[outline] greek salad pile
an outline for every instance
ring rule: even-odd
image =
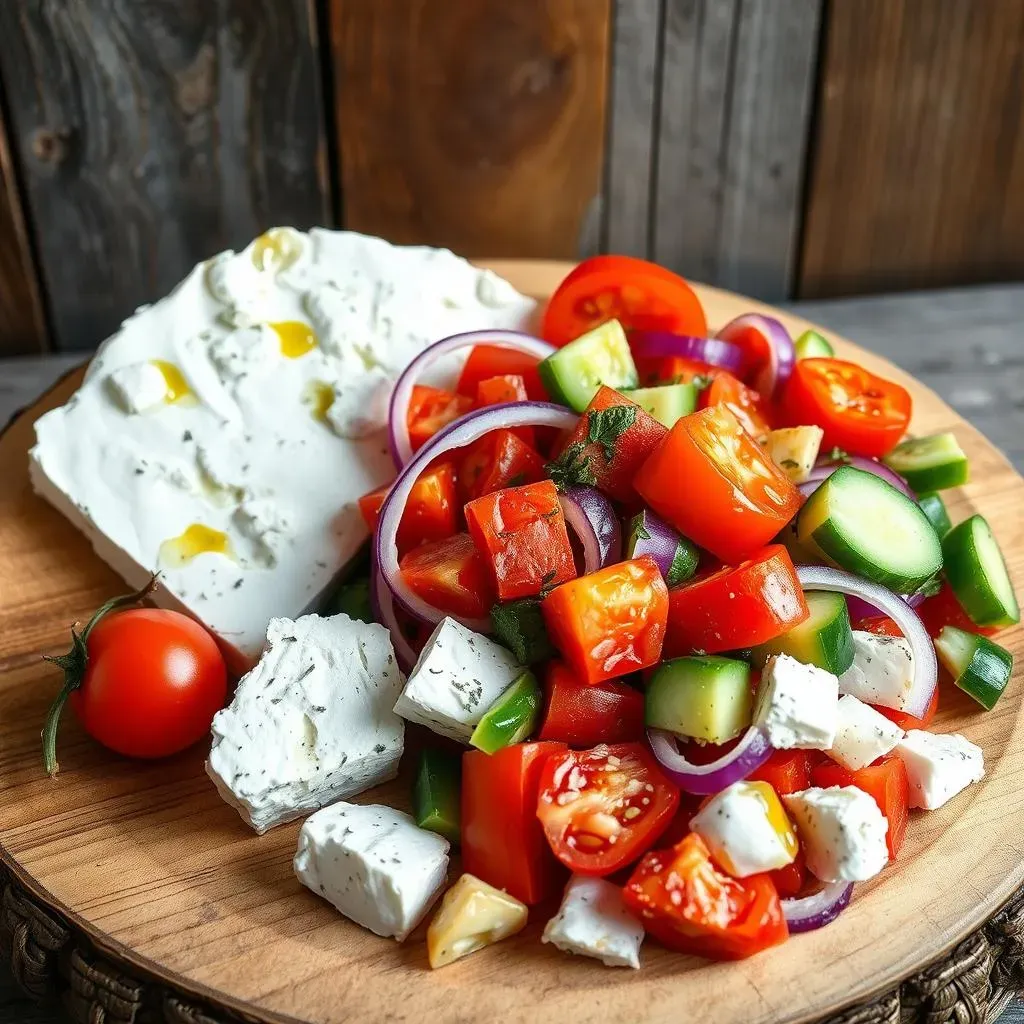
[[[1013,656],[990,637],[1021,617],[999,545],[982,515],[952,525],[940,492],[968,482],[969,463],[952,433],[908,438],[912,399],[903,387],[839,357],[814,330],[793,339],[778,320],[753,312],[710,332],[699,298],[681,277],[639,259],[603,255],[580,263],[547,304],[539,337],[507,329],[454,335],[424,349],[394,384],[387,430],[397,478],[357,503],[372,536],[369,564],[333,597],[332,615],[272,620],[267,651],[216,719],[208,772],[258,832],[308,812],[294,863],[299,879],[364,927],[402,940],[424,919],[447,881],[450,847],[460,847],[462,874],[446,892],[426,931],[430,965],[440,967],[523,929],[531,908],[564,894],[542,940],[611,965],[637,967],[645,933],[669,949],[713,959],[741,959],[832,921],[849,903],[855,883],[873,878],[900,855],[912,809],[939,809],[984,774],[982,749],[962,736],[928,731],[943,697],[958,687],[983,711],[993,708],[1011,679]],[[396,773],[405,722],[422,727],[409,814],[384,806],[342,801]],[[307,766],[271,803],[252,795],[284,749]],[[189,725],[206,727],[226,694],[211,648],[206,692]],[[458,352],[466,359],[450,390],[424,384],[432,367]],[[292,701],[304,709],[296,732],[269,706]],[[345,754],[328,765],[321,750],[328,734]],[[330,672],[353,672],[344,694],[331,686]],[[142,609],[92,623],[101,632]],[[67,670],[84,672],[84,644]],[[258,731],[241,708],[262,709]]]

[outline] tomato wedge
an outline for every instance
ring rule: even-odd
[[[713,959],[731,960],[744,958],[785,941],[788,930],[777,891],[767,874],[754,875],[743,879],[734,879],[715,868],[704,840],[691,833],[670,850],[658,850],[647,854],[635,868],[623,891],[625,904],[641,921],[646,931],[670,949]]]
[[[668,780],[645,745],[638,743],[601,745],[585,751],[571,751],[550,757],[545,763],[539,785],[537,813],[554,855],[574,872],[590,875],[607,875],[630,863],[655,843],[674,816],[679,800],[679,790]]]
[[[538,739],[561,741],[573,747],[592,747],[602,742],[616,743],[642,740],[645,734],[643,694],[624,683],[612,681],[590,684],[580,681],[568,667],[556,660],[548,664],[545,681],[546,704],[545,716],[538,734]]]
[[[625,330],[636,329],[662,330],[680,334],[707,337],[707,324],[703,308],[696,294],[683,278],[653,263],[629,256],[605,255],[584,260],[565,278],[550,300],[544,314],[542,333],[545,339],[556,345],[563,345],[610,319],[618,319]]]
[[[473,404],[471,398],[445,390],[421,385],[414,385],[407,414],[407,422],[411,447],[415,452],[439,431],[461,416],[472,410]]]
[[[971,620],[960,604],[948,582],[943,581],[938,593],[926,599],[919,608],[918,612],[930,636],[935,639],[947,624],[963,630],[985,636],[992,636],[999,632],[999,628],[979,626]]]
[[[467,448],[459,465],[458,480],[459,489],[467,502],[498,490],[541,481],[544,476],[544,459],[513,431],[502,428],[488,433]]]
[[[532,400],[547,401],[547,394],[537,369],[541,360],[537,356],[495,344],[478,344],[472,348],[460,375],[456,388],[457,392],[472,399],[477,397],[479,384],[487,379],[505,375],[518,375],[523,379],[528,397]]]
[[[451,537],[422,544],[403,556],[400,561],[400,570],[407,585],[424,600],[451,615],[472,618],[486,618],[495,600],[493,588],[485,562],[480,556],[468,534],[459,532]]]
[[[811,759],[809,751],[801,749],[793,750],[775,750],[763,765],[750,774],[747,781],[761,781],[769,783],[780,797],[809,788],[810,784]]]
[[[732,374],[724,370],[718,370],[713,375],[710,383],[701,394],[699,404],[700,408],[706,408],[717,405],[724,405],[729,408],[746,431],[756,439],[762,438],[772,429],[769,417],[768,404],[758,392],[749,387]]]
[[[829,358],[811,358],[798,361],[783,392],[782,409],[788,423],[793,426],[813,424],[824,429],[823,450],[836,446],[854,454],[871,457],[881,457],[895,447],[907,429],[912,411],[911,395],[900,385],[877,376],[857,364]]]
[[[457,531],[460,511],[456,487],[455,471],[450,462],[439,462],[427,468],[414,484],[401,519],[397,536],[398,554],[403,555],[425,541],[436,540],[451,536]],[[391,486],[386,485],[358,498],[358,505],[362,516],[372,534],[375,530],[380,512]]]

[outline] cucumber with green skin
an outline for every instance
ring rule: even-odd
[[[831,359],[835,354],[833,347],[820,333],[809,329],[801,334],[794,342],[795,355],[797,360],[822,357]]]
[[[461,757],[457,754],[452,754],[436,749],[426,749],[421,752],[412,794],[413,814],[418,826],[443,836],[456,845],[460,843]]]
[[[470,745],[490,755],[500,749],[526,740],[537,727],[543,702],[543,694],[535,676],[530,671],[526,671],[510,684],[487,710],[470,737]]]
[[[902,476],[916,493],[932,492],[965,484],[969,478],[969,463],[956,438],[950,431],[926,437],[909,439],[896,446],[882,461]]]
[[[804,595],[810,614],[806,620],[780,636],[755,648],[752,653],[752,662],[761,667],[772,654],[787,654],[805,664],[811,664],[839,676],[850,668],[854,659],[854,644],[847,603],[843,594],[823,591],[810,591]]]
[[[746,662],[720,656],[693,656],[674,659],[659,666],[648,682],[645,695],[645,721],[648,727],[664,729],[679,736],[717,744],[724,743],[738,735],[749,726],[752,718],[753,698],[750,682],[750,667]]]
[[[918,495],[918,504],[934,528],[941,541],[953,527],[944,502],[939,494],[932,492]]]
[[[688,382],[633,389],[620,389],[625,396],[637,404],[661,424],[670,428],[681,418],[695,411],[697,405],[698,393],[693,383]]]
[[[613,389],[635,389],[639,383],[638,375],[625,333],[617,320],[609,320],[557,350],[539,364],[538,371],[545,388],[553,401],[566,405],[578,413],[583,413],[602,384]]]
[[[944,626],[934,643],[937,654],[954,679],[955,684],[985,708],[990,711],[998,701],[1011,679],[1013,667],[1013,656],[1011,652],[983,636],[971,633],[952,626]]]
[[[1002,627],[1020,622],[1020,610],[1001,550],[986,520],[980,515],[974,515],[952,529],[942,540],[946,576],[959,602],[972,621],[978,625]]]

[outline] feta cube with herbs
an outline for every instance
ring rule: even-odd
[[[862,882],[897,860],[916,812],[945,806],[984,777],[984,752],[965,737],[929,731],[940,699],[936,654],[982,714],[1003,698],[1013,658],[990,634],[1021,617],[998,542],[980,515],[952,525],[940,491],[965,483],[969,465],[952,434],[907,438],[912,398],[900,385],[835,356],[827,338],[752,312],[711,332],[698,296],[683,279],[632,257],[583,261],[544,307],[445,250],[397,247],[352,233],[282,229],[200,265],[168,298],[137,313],[102,347],[76,396],[39,420],[31,470],[36,489],[77,524],[116,571],[137,584],[159,570],[158,601],[206,661],[187,715],[166,702],[165,754],[214,729],[208,771],[223,796],[257,832],[305,815],[294,864],[299,880],[359,926],[404,941],[446,888],[450,846],[458,846],[464,872],[443,896],[425,932],[434,969],[508,939],[572,876],[542,941],[609,966],[639,967],[642,938],[710,959],[746,957],[836,919]],[[46,726],[49,762],[62,701],[75,689],[88,708],[91,672],[131,646],[94,643],[140,594],[100,611],[61,661],[68,682]],[[407,766],[413,815],[385,805],[396,789],[367,791],[395,777],[409,732],[418,760]],[[211,636],[243,678],[223,710],[226,672]],[[95,728],[97,739],[121,750],[124,738]],[[656,293],[659,331],[645,317]]]

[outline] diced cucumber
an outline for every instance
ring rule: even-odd
[[[645,721],[648,726],[667,730],[680,736],[717,744],[721,744],[738,735],[751,724],[753,699],[750,680],[750,666],[745,662],[718,656],[694,656],[674,659],[663,664],[654,672],[647,686],[645,702]]]
[[[330,599],[324,609],[325,614],[345,613],[352,619],[369,623],[374,623],[370,597],[370,582],[366,579],[358,579],[342,585]]]
[[[615,389],[636,388],[639,382],[637,372],[625,333],[617,320],[609,320],[569,343],[542,361],[538,367],[542,382],[551,398],[582,414],[602,384]]]
[[[556,651],[548,635],[541,610],[540,600],[527,598],[493,605],[491,612],[491,621],[495,635],[515,656],[518,662],[524,665],[535,664],[555,656]]]
[[[693,383],[688,382],[635,389],[624,389],[623,393],[666,427],[671,428],[680,418],[696,411],[698,392]]]
[[[461,764],[461,756],[430,748],[421,752],[412,794],[413,814],[418,826],[443,836],[455,845],[460,842]]]
[[[631,559],[646,554],[651,555],[665,574],[666,585],[671,587],[690,579],[696,572],[700,557],[698,548],[646,508],[631,519],[625,545],[625,559]],[[670,562],[665,571],[665,553],[674,545]]]
[[[939,494],[932,492],[919,495],[918,503],[922,510],[933,526],[940,540],[951,530],[952,524],[943,500]]]
[[[913,593],[934,577],[942,567],[942,549],[934,529],[918,504],[887,482],[866,471],[843,465],[830,475],[807,500],[797,518],[797,537],[801,545],[813,544],[825,557],[840,567],[899,593]]]
[[[532,672],[526,671],[510,684],[490,707],[475,728],[470,738],[470,744],[483,752],[491,754],[503,748],[525,740],[536,728],[540,714],[543,698],[540,686]]]
[[[684,537],[680,537],[669,571],[666,577],[666,585],[672,587],[688,580],[695,575],[699,562],[700,555],[697,547]]]
[[[917,493],[936,491],[965,484],[969,478],[969,467],[967,458],[951,431],[926,437],[906,440],[897,446],[882,461],[906,480],[909,486]]]
[[[835,353],[832,345],[820,333],[809,329],[801,334],[794,342],[794,347],[797,360],[822,357],[831,358]]]
[[[847,603],[843,594],[824,591],[811,591],[804,595],[810,612],[805,621],[778,637],[755,648],[752,657],[755,666],[763,666],[769,656],[775,654],[787,654],[805,664],[814,665],[838,676],[850,668],[854,659],[853,638]]]
[[[1012,675],[1013,663],[1012,653],[985,637],[968,632],[952,626],[945,626],[933,643],[941,661],[954,678],[955,684],[988,710],[992,709],[1004,691]]]
[[[956,526],[943,538],[942,545],[946,576],[958,600],[974,623],[984,626],[1007,626],[1021,621],[1019,607],[1001,550],[986,520],[980,515],[975,515]]]

